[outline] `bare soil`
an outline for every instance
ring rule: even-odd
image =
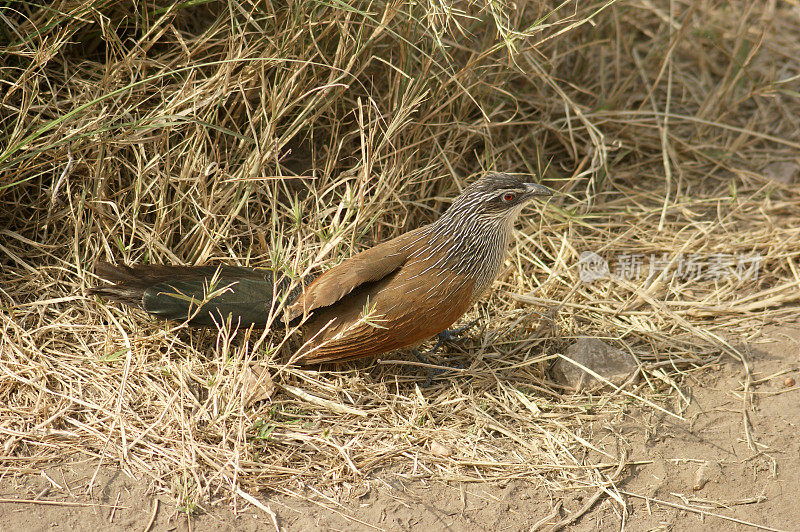
[[[620,481],[595,497],[597,487],[556,493],[534,483],[516,480],[482,484],[428,484],[421,480],[409,483],[387,473],[371,480],[369,489],[346,500],[327,500],[308,485],[300,497],[281,494],[259,494],[260,503],[275,516],[237,497],[235,508],[225,504],[198,509],[190,516],[170,498],[154,494],[146,477],[134,478],[112,464],[72,462],[40,468],[45,472],[0,480],[0,530],[259,530],[279,528],[287,530],[511,530],[551,529],[558,521],[573,530],[703,530],[724,528],[731,530],[797,530],[800,526],[800,451],[798,398],[800,394],[797,354],[800,350],[800,323],[766,328],[757,340],[743,347],[752,369],[750,392],[744,401],[745,373],[740,362],[721,363],[713,370],[694,377],[695,383],[679,391],[690,401],[681,411],[684,422],[651,409],[633,407],[620,417],[595,424],[591,439],[617,438],[625,447],[630,465]],[[686,404],[676,391],[673,409]],[[577,513],[581,514],[572,524],[567,521]]]

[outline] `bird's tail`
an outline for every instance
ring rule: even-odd
[[[271,316],[273,323],[280,323],[278,308],[285,298],[287,304],[296,299],[302,289],[302,283],[298,283],[290,292],[291,280],[288,276],[268,270],[229,266],[114,265],[106,263],[97,263],[96,274],[111,284],[90,289],[90,293],[117,300],[129,305],[138,307],[159,318],[178,321],[187,321],[190,325],[204,327],[220,326],[230,320],[234,327],[265,327]]]

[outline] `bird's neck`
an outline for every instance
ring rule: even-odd
[[[441,218],[427,227],[428,255],[435,259],[437,266],[454,270],[460,274],[474,278],[477,298],[493,281],[499,272],[504,260],[513,229],[513,220],[492,217],[470,216],[450,216],[446,212]]]

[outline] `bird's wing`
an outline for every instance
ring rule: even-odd
[[[379,281],[396,271],[405,263],[416,246],[414,245],[422,236],[419,228],[360,252],[322,274],[308,286],[298,300],[287,308],[284,315],[284,321],[290,321],[306,312],[332,305],[363,284]]]
[[[304,365],[348,360],[375,355],[396,349],[416,345],[449,327],[471,307],[473,300],[474,278],[462,275],[450,268],[431,267],[431,261],[411,259],[393,276],[362,291],[347,296],[335,305],[318,310],[305,326],[304,337],[305,343],[296,354],[296,362]],[[371,313],[371,320],[365,320],[365,312]]]

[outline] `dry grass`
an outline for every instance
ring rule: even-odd
[[[5,473],[26,473],[76,453],[147,476],[191,510],[243,490],[265,489],[330,497],[351,496],[381,473],[433,480],[530,479],[554,490],[617,478],[625,461],[618,438],[594,430],[635,404],[679,410],[672,399],[688,372],[699,372],[725,355],[744,356],[734,345],[766,322],[794,313],[800,293],[797,175],[782,175],[798,165],[800,101],[796,2],[778,2],[532,2],[518,9],[514,3],[294,2],[151,2],[63,0],[47,8],[15,1],[0,8],[2,59],[0,102],[0,430]],[[562,194],[522,221],[516,247],[492,297],[475,308],[484,330],[462,349],[450,349],[467,366],[422,388],[426,373],[401,352],[387,360],[313,369],[285,366],[279,356],[282,338],[242,333],[233,338],[159,323],[85,296],[95,261],[270,265],[301,273],[434,219],[464,184],[486,169],[539,174]],[[761,255],[758,281],[728,273],[716,281],[680,278],[673,263],[660,278],[579,282],[578,257],[586,249],[606,255],[649,254]],[[601,336],[638,356],[642,379],[614,392],[570,393],[551,381],[547,369],[574,337]],[[248,397],[264,364],[277,387],[269,400],[252,403]]]

